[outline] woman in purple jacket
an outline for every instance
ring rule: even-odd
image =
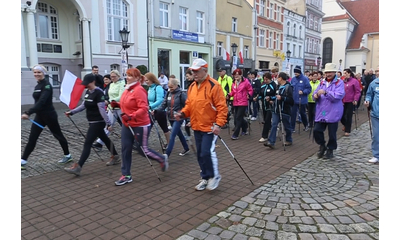
[[[325,70],[326,78],[322,80],[320,84],[314,92],[313,97],[316,103],[315,122],[313,133],[315,141],[320,147],[318,154],[318,158],[322,158],[329,159],[333,158],[333,150],[337,149],[337,139],[336,135],[338,127],[338,123],[341,119],[343,114],[343,105],[342,100],[345,94],[343,81],[336,76],[336,65],[332,63],[327,63],[325,66]],[[325,142],[324,132],[328,127],[328,135],[329,139],[326,145]]]
[[[248,134],[247,130],[248,126],[247,121],[244,119],[246,111],[248,107],[248,98],[253,95],[253,89],[248,79],[243,77],[241,69],[235,69],[233,72],[234,81],[232,85],[232,89],[230,93],[225,97],[228,99],[233,96],[234,118],[235,130],[232,136],[232,140],[237,140],[239,136],[240,131],[242,128],[242,135],[246,135]]]
[[[359,83],[354,74],[350,69],[345,69],[343,73],[344,79],[344,85],[345,95],[342,101],[343,101],[344,109],[343,115],[341,119],[341,122],[343,126],[343,130],[345,131],[345,136],[349,136],[351,131],[352,120],[353,112],[355,108],[360,97],[361,91]]]

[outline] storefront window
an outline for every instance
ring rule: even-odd
[[[169,62],[170,56],[170,50],[160,49],[158,49],[158,74],[159,76],[162,71],[168,78],[170,74],[170,66]]]

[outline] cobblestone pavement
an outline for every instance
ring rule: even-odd
[[[353,130],[350,137],[342,137],[343,133],[338,131],[338,145],[334,160],[323,160],[316,157],[318,146],[309,139],[307,132],[293,134],[294,144],[284,151],[278,139],[275,150],[271,150],[258,143],[261,127],[257,121],[252,122],[252,133],[235,141],[230,140],[226,129],[221,135],[237,159],[254,183],[250,183],[230,154],[219,141],[216,149],[220,164],[220,170],[223,177],[219,187],[213,191],[196,192],[192,189],[199,179],[199,169],[194,152],[183,157],[177,156],[182,147],[177,139],[170,160],[170,170],[164,173],[154,165],[162,181],[158,181],[154,171],[144,157],[133,154],[132,168],[134,181],[126,186],[116,187],[113,182],[120,177],[120,166],[105,167],[105,162],[110,155],[106,150],[91,154],[79,177],[72,176],[61,169],[65,166],[56,163],[63,153],[57,141],[47,130],[40,135],[36,148],[28,160],[27,170],[21,172],[21,239],[55,239],[59,240],[80,239],[151,239],[162,240],[227,239],[326,240],[358,240],[379,239],[379,166],[366,163],[372,156],[370,149],[370,134],[366,111],[359,111],[358,128]],[[71,121],[62,114],[68,109],[62,104],[56,104],[61,127],[69,142],[70,150],[76,162],[83,148],[84,138]],[[72,117],[81,132],[86,133],[87,123],[84,112]],[[21,152],[29,134],[30,121],[21,121]],[[150,146],[159,152],[160,144],[154,128],[150,138]],[[120,141],[117,135],[110,135],[119,152]],[[116,124],[115,133],[120,129]]]
[[[358,239],[366,240],[379,238],[379,166],[372,164],[366,164],[366,159],[370,159],[370,135],[368,123],[362,125],[357,133],[357,138],[369,141],[355,141],[350,138],[343,138],[339,140],[337,153],[334,161],[318,159],[316,155],[310,157],[287,172],[263,185],[237,201],[233,205],[213,216],[196,228],[181,236],[178,240],[207,239],[272,239],[293,240],[302,239],[335,240]]]

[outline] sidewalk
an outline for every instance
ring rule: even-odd
[[[379,229],[379,165],[371,165],[366,162],[371,158],[368,120],[366,111],[359,110],[358,129],[352,132],[352,136],[340,139],[334,161],[317,160],[315,154],[319,147],[308,138],[308,132],[293,133],[294,143],[284,151],[278,140],[276,150],[270,150],[259,143],[260,127],[258,121],[253,121],[251,134],[232,142],[226,129],[221,135],[240,164],[255,184],[253,186],[220,141],[217,150],[222,180],[219,187],[213,192],[196,192],[193,188],[200,178],[198,164],[193,152],[183,157],[177,155],[182,148],[178,140],[171,155],[169,172],[162,172],[157,164],[152,163],[161,179],[161,183],[146,159],[134,153],[132,165],[133,182],[124,186],[116,187],[113,182],[120,177],[120,166],[104,166],[109,154],[105,149],[99,153],[104,162],[93,151],[78,178],[64,172],[56,162],[63,155],[59,143],[45,130],[40,137],[36,148],[29,159],[28,170],[21,172],[21,239],[197,239],[378,239]],[[70,150],[75,160],[79,159],[84,139],[71,121],[61,113],[67,109],[61,104],[56,106],[59,111],[60,124],[70,144]],[[73,122],[86,134],[87,123],[84,112],[73,116]],[[21,152],[27,139],[30,123],[24,120],[21,125]],[[154,128],[149,141],[152,148],[159,150],[160,146]],[[119,152],[120,144],[116,136],[112,134],[112,138]],[[344,135],[339,129],[338,137]]]

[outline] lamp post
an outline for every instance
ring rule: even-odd
[[[238,45],[235,43],[234,42],[231,46],[233,54],[232,61],[232,67],[231,71],[233,74],[233,72],[237,67],[237,60],[236,53]]]
[[[121,38],[122,44],[121,59],[121,63],[122,69],[121,69],[123,77],[125,78],[126,76],[126,71],[128,68],[128,52],[125,50],[131,46],[127,44],[129,35],[130,32],[126,30],[126,28],[121,29],[119,32]]]
[[[286,70],[287,68],[287,72],[290,76],[290,62],[289,64],[290,60],[291,52],[289,49],[286,53],[287,63]]]
[[[321,59],[320,55],[317,59],[318,69],[318,71],[321,71]]]

